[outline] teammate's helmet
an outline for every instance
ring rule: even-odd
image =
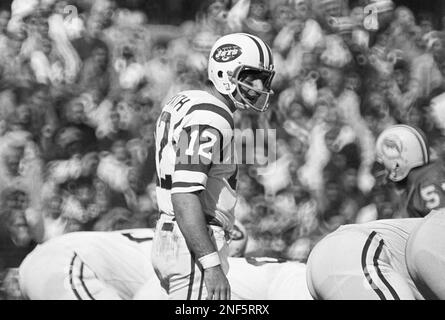
[[[251,108],[257,111],[263,112],[268,109],[270,95],[274,93],[270,88],[274,74],[273,67],[274,69],[272,54],[270,47],[258,37],[243,33],[234,33],[219,38],[213,46],[210,53],[208,67],[208,77],[218,91],[224,95],[228,95],[238,109],[247,109]],[[254,88],[254,80],[261,79],[263,84],[263,89]],[[235,99],[236,92],[240,97],[240,101]]]
[[[229,246],[229,256],[234,257],[243,257],[247,246],[248,237],[246,228],[237,220],[236,219],[233,228],[230,233]]]
[[[429,147],[424,134],[421,130],[407,125],[393,125],[382,132],[379,136],[376,143],[376,161],[384,166],[388,174],[388,178],[396,183],[406,178],[410,171],[414,168],[428,164],[430,160],[429,153]]]

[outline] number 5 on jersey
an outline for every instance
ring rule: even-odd
[[[430,185],[425,187],[421,188],[420,192],[421,198],[425,201],[425,205],[429,210],[435,209],[439,207],[441,203],[441,198],[435,186],[436,185]],[[441,186],[442,190],[445,191],[445,184],[444,182]]]

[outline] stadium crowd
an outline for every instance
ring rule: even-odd
[[[317,241],[340,225],[403,216],[396,206],[397,196],[392,187],[378,184],[373,174],[375,137],[390,124],[402,123],[417,126],[425,132],[431,145],[434,158],[441,158],[443,147],[441,115],[437,107],[444,103],[445,73],[445,26],[434,25],[433,13],[414,13],[407,7],[397,6],[390,0],[275,0],[204,1],[195,19],[178,25],[162,25],[148,19],[144,12],[122,8],[111,0],[90,1],[14,0],[10,9],[0,11],[0,270],[4,276],[10,268],[16,268],[36,243],[67,232],[153,227],[158,214],[156,202],[153,135],[155,122],[165,101],[181,90],[202,88],[206,79],[208,53],[215,40],[222,35],[234,32],[246,32],[259,36],[271,46],[274,57],[276,72],[273,84],[275,95],[267,113],[245,112],[235,114],[238,129],[276,129],[276,162],[259,175],[257,164],[241,164],[238,181],[238,202],[235,215],[249,232],[248,254],[269,255],[304,261]],[[256,150],[256,156],[261,157],[265,150]],[[373,10],[365,12],[370,3]]]

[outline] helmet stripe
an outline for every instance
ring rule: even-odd
[[[260,44],[257,39],[256,39],[252,36],[248,34],[244,34],[247,36],[251,39],[253,40],[257,47],[259,52],[260,65],[263,66],[264,66],[264,55],[263,50]]]
[[[268,44],[264,43],[264,44],[266,47],[268,55],[268,65],[266,65],[266,67],[270,67],[268,66],[273,65],[273,56],[270,48]]]
[[[425,164],[429,162],[429,150],[428,150],[426,141],[422,134],[416,129],[410,126],[401,124],[400,127],[404,127],[405,128],[412,132],[417,139],[418,141],[421,146],[422,152],[422,156]]]

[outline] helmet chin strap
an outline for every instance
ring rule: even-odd
[[[236,108],[242,110],[246,110],[250,108],[244,103],[237,100],[233,94],[233,92],[237,92],[236,88],[232,91],[230,89],[230,85],[227,83],[224,84],[228,93],[227,94],[234,104]],[[233,72],[231,71],[227,71],[227,74],[229,78],[229,81],[233,83],[236,87],[237,85],[237,83],[233,78]]]
[[[233,102],[234,106],[229,106],[233,113],[234,110],[232,110],[235,106],[236,109],[242,108],[232,94],[227,89],[227,93],[223,93],[216,89],[217,88],[213,85],[212,85],[208,87],[212,94],[221,98],[219,99],[224,99],[224,100],[226,103]]]
[[[240,102],[234,97],[232,92],[229,92],[228,95],[229,97],[235,105],[235,106],[237,109],[246,110],[250,108],[244,104],[245,103]]]

